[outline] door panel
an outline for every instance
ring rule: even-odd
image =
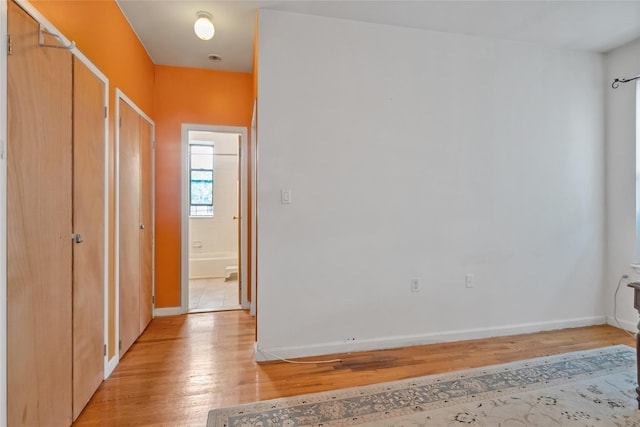
[[[71,265],[72,261],[71,220],[72,157],[71,56],[69,50],[38,47],[38,24],[12,2],[8,2],[8,31],[12,38],[13,52],[8,56],[7,233],[7,392],[8,426],[70,425],[72,418],[71,405],[72,383],[71,361],[72,335],[71,326],[72,312]]]
[[[83,242],[73,244],[73,419],[77,417],[100,384],[104,376],[104,198],[104,84],[83,64],[74,57],[73,133],[73,232],[81,234]]]
[[[140,333],[145,329],[151,320],[152,316],[152,234],[153,230],[152,215],[152,129],[150,124],[140,116],[140,170],[141,176],[140,185],[141,183],[140,215],[141,223],[145,225],[140,231]]]
[[[139,140],[140,134],[139,115],[125,102],[121,100],[119,104],[120,117],[119,142],[119,273],[119,322],[120,326],[119,330],[121,343],[120,356],[124,354],[138,337],[140,332],[140,214],[140,151]]]

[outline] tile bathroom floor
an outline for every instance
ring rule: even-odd
[[[189,312],[216,311],[240,309],[239,300],[239,288],[237,280],[233,280],[227,281],[223,278],[207,278],[203,279],[193,279],[189,281]]]

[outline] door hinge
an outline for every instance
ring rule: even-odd
[[[104,109],[104,118],[106,119],[108,116],[108,107],[105,106]]]
[[[103,354],[106,358],[107,354],[107,344],[104,344],[104,354]]]
[[[155,304],[155,295],[152,295],[152,304]]]
[[[13,51],[12,46],[12,39],[11,35],[7,35],[7,55],[12,55]]]
[[[119,128],[123,127],[122,126],[122,117],[120,117],[119,120]]]
[[[122,341],[120,338],[119,343],[119,349],[121,352],[122,348]]]

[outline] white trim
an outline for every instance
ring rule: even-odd
[[[149,120],[151,127],[151,148],[150,152],[151,156],[151,227],[152,230],[151,241],[152,246],[151,249],[151,258],[152,302],[152,311],[151,313],[152,319],[155,318],[155,302],[156,288],[155,290],[156,277],[155,248],[156,242],[155,221],[156,223],[155,210],[155,133],[155,123]]]
[[[559,329],[606,324],[606,316],[596,316],[552,321],[536,322],[496,327],[480,328],[417,335],[377,338],[352,342],[333,342],[315,345],[272,348],[262,348],[257,342],[255,346],[255,357],[257,361],[277,360],[276,355],[282,358],[293,358],[363,351],[377,350],[438,343],[505,336]]]
[[[115,355],[111,360],[107,360],[107,362],[105,368],[105,379],[107,379],[113,372],[117,366],[119,362],[119,356],[117,351]]]
[[[252,214],[250,219],[252,234],[250,259],[251,257],[251,294],[252,296],[250,308],[250,315],[255,317],[257,312],[257,114],[257,101],[254,99],[251,127],[251,168],[252,172],[251,185],[252,190],[251,197]]]
[[[634,333],[638,333],[638,325],[639,325],[638,321],[633,321],[625,319],[618,319],[619,325],[613,316],[607,316],[607,323],[608,325]]]
[[[187,313],[189,308],[189,296],[188,287],[189,279],[188,258],[189,248],[188,244],[189,226],[189,211],[187,208],[189,202],[189,198],[187,189],[189,184],[188,173],[188,160],[189,152],[188,148],[189,134],[190,127],[186,124],[182,124],[181,129],[181,184],[180,189],[181,198],[180,207],[181,216],[180,233],[181,237],[180,266],[180,301],[181,313]]]
[[[250,281],[247,275],[249,259],[248,254],[248,229],[249,225],[248,210],[249,199],[248,188],[248,172],[250,165],[248,153],[249,143],[247,129],[243,128],[244,132],[240,134],[239,149],[240,185],[240,234],[239,238],[240,246],[240,296],[241,307],[244,309],[250,309],[250,303],[248,299],[248,289],[247,285]]]
[[[154,310],[154,313],[156,317],[162,317],[167,316],[180,315],[184,313],[182,307],[171,307],[167,308],[158,308]]]
[[[0,425],[7,425],[7,321],[7,270],[6,245],[7,241],[6,228],[6,218],[7,210],[6,199],[7,189],[6,185],[7,175],[6,146],[7,136],[7,48],[6,43],[0,43],[0,255],[0,356]],[[7,0],[0,0],[0,40],[7,40]]]
[[[189,227],[188,188],[188,157],[189,131],[200,131],[241,134],[240,157],[241,180],[240,203],[241,208],[240,217],[240,279],[241,304],[244,309],[249,308],[249,302],[247,298],[247,266],[249,261],[246,240],[248,225],[248,167],[250,167],[247,154],[248,148],[247,127],[242,127],[183,123],[181,127],[181,244],[180,289],[182,313],[187,313],[189,309],[188,294],[189,277],[188,262],[189,245],[188,241]]]
[[[114,357],[109,362],[109,366],[114,366],[109,375],[118,364],[120,358],[119,343],[120,332],[119,323],[119,308],[120,304],[119,293],[119,229],[120,222],[119,213],[119,169],[120,165],[119,158],[119,144],[120,136],[119,127],[120,113],[118,96],[120,91],[116,87],[114,102],[114,159],[114,246],[113,250],[114,256],[114,327]]]
[[[152,127],[152,140],[155,135],[155,124],[153,120],[141,109],[129,98],[128,98],[120,88],[115,88],[115,100],[121,99],[127,103],[133,110],[149,123]]]
[[[104,343],[106,350],[104,357],[104,379],[108,378],[113,371],[108,358],[109,350],[109,280],[110,276],[109,261],[110,248],[109,229],[110,216],[109,201],[109,180],[110,176],[109,135],[109,81],[106,79],[105,88],[105,118],[104,153],[105,157],[104,180],[104,268]]]
[[[120,357],[119,340],[120,342],[119,307],[120,303],[119,296],[119,243],[119,228],[120,224],[119,217],[119,185],[120,181],[119,168],[119,158],[120,130],[119,126],[120,116],[119,101],[122,100],[126,103],[138,114],[151,125],[151,138],[152,142],[151,151],[151,175],[152,229],[152,296],[155,297],[155,192],[155,122],[144,112],[118,88],[116,88],[114,101],[115,105],[115,116],[114,120],[115,134],[115,192],[114,247],[114,295],[115,299],[114,318],[115,339],[114,341],[116,348],[114,360],[110,361],[114,369],[119,362]],[[152,306],[152,318],[157,314],[154,306]]]

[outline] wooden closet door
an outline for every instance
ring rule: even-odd
[[[152,131],[150,123],[140,117],[140,150],[141,158],[140,171],[141,175],[140,210],[140,218],[141,222],[144,226],[140,230],[140,333],[142,333],[152,319],[152,237],[153,233],[152,214]]]
[[[105,200],[104,163],[105,159],[104,108],[104,83],[100,80],[78,59],[74,57],[73,66],[73,154],[73,231],[81,235],[82,242],[73,244],[73,418],[76,419],[104,378],[104,227],[105,223],[104,206]]]
[[[7,216],[7,388],[8,426],[57,426],[70,425],[72,420],[71,406],[72,290],[71,264],[72,260],[71,219],[72,158],[71,95],[71,53],[63,49],[40,47],[38,43],[39,25],[13,2],[8,2],[8,31],[12,41],[12,51],[7,60],[8,71]]]
[[[126,352],[140,334],[140,147],[139,143],[140,133],[139,115],[125,102],[121,100],[119,104],[120,117],[119,132],[119,235],[119,311],[120,357]]]

